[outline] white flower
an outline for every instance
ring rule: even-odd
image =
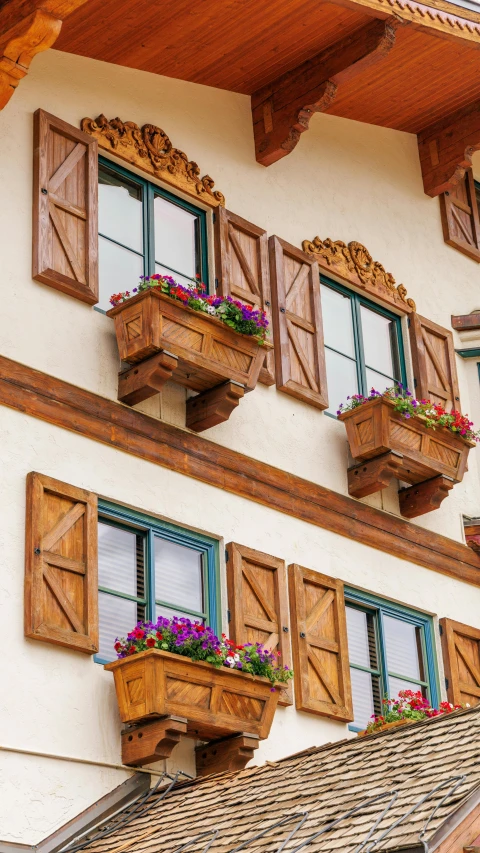
[[[209,314],[214,315],[217,313],[215,307],[211,305],[207,304],[206,306],[206,310]]]

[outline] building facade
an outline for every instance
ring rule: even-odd
[[[238,640],[266,640],[294,664],[295,679],[253,761],[259,763],[349,736],[364,728],[386,693],[419,688],[436,705],[445,698],[472,704],[480,697],[480,556],[466,543],[465,523],[480,516],[478,450],[468,450],[468,470],[448,475],[463,442],[432,451],[437,467],[409,482],[403,478],[416,432],[404,439],[405,451],[385,447],[360,462],[350,451],[344,424],[335,414],[349,396],[399,385],[465,413],[480,427],[478,331],[451,320],[479,310],[473,189],[477,155],[461,177],[457,196],[457,246],[451,219],[452,189],[432,196],[425,192],[416,133],[332,113],[316,115],[288,156],[257,162],[249,95],[224,86],[164,74],[86,55],[59,42],[59,48],[42,51],[0,115],[1,224],[3,297],[0,342],[2,619],[5,641],[0,706],[1,840],[32,845],[133,774],[122,762],[119,717],[112,676],[102,665],[114,659],[113,642],[143,618],[179,614],[202,620]],[[194,394],[166,365],[162,391],[129,373],[133,397],[119,399],[119,372],[133,368],[120,359],[113,319],[105,314],[112,294],[135,288],[139,276],[155,272],[189,282],[200,276],[211,293],[230,293],[267,309],[272,347],[253,390],[233,379],[216,426],[191,414]],[[147,767],[195,774],[195,740],[183,737],[168,758]],[[460,36],[454,46],[462,63],[470,47]],[[422,130],[466,103],[424,120]],[[74,40],[75,13],[61,30]],[[418,27],[419,39],[444,42]],[[399,497],[400,487],[418,490]]]

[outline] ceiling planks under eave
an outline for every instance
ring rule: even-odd
[[[173,0],[167,5],[159,0],[90,0],[68,18],[55,45],[57,49],[116,64],[249,95],[372,21],[371,11],[315,0],[225,0]],[[429,30],[407,23],[397,29],[395,46],[386,57],[354,79],[341,85],[328,113],[354,120],[415,133],[480,98],[480,46],[470,42],[443,38]]]

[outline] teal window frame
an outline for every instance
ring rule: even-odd
[[[332,347],[325,344],[325,348],[355,362],[356,368],[358,391],[352,388],[352,393],[358,393],[368,396],[370,389],[367,383],[365,358],[360,308],[363,306],[394,322],[399,375],[399,379],[394,379],[395,382],[400,382],[405,388],[407,384],[406,367],[403,340],[401,317],[358,293],[321,274],[320,279],[321,284],[327,286],[349,298],[351,309],[355,356],[348,356]],[[391,378],[376,368],[370,368],[387,378]],[[336,414],[326,411],[327,416],[336,418]]]
[[[378,669],[369,668],[349,662],[349,667],[363,671],[380,678],[380,694],[383,698],[388,692],[388,677],[395,677],[404,679],[426,689],[427,697],[433,707],[438,707],[441,698],[435,641],[435,629],[433,617],[410,608],[346,586],[344,590],[345,606],[352,607],[371,614],[374,618],[374,624]],[[421,646],[425,676],[425,681],[415,679],[404,675],[389,671],[383,621],[383,616],[389,616],[409,623],[420,629]],[[355,732],[361,731],[359,727],[349,724],[348,729]]]
[[[182,612],[189,614],[194,619],[204,619],[218,636],[222,630],[220,587],[219,541],[205,534],[186,529],[171,523],[160,520],[138,511],[128,509],[104,500],[98,500],[98,522],[103,521],[115,527],[132,532],[137,532],[145,537],[145,594],[143,598],[116,591],[99,585],[99,592],[136,602],[145,607],[145,620],[156,621],[155,609],[157,604],[175,609],[175,604],[155,598],[155,588],[154,539],[158,537],[191,548],[202,556],[205,611],[201,612],[181,607]],[[95,662],[103,664],[110,661],[97,653],[94,657]]]
[[[209,274],[208,257],[207,216],[206,211],[183,199],[154,183],[145,179],[104,157],[99,156],[99,165],[103,166],[141,188],[142,192],[143,240],[144,252],[139,252],[108,236],[99,231],[99,236],[143,259],[143,275],[147,276],[155,273],[155,239],[154,200],[155,196],[159,196],[187,211],[197,217],[198,226],[196,234],[197,272],[208,288]],[[171,271],[173,277],[178,274],[184,278],[190,278],[157,259],[158,263]],[[103,313],[103,309],[95,308]]]

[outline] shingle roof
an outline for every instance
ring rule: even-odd
[[[390,730],[364,738],[355,738],[304,751],[280,761],[246,769],[237,773],[224,773],[176,786],[161,801],[158,794],[152,798],[152,808],[112,835],[85,848],[90,853],[174,853],[191,840],[184,853],[201,853],[210,841],[209,853],[231,853],[239,844],[248,853],[277,853],[284,843],[283,853],[292,853],[304,842],[311,839],[303,849],[307,853],[388,851],[419,846],[421,833],[430,817],[424,838],[430,840],[443,823],[480,785],[480,706],[451,715]],[[415,807],[415,811],[381,840],[380,835]],[[337,818],[342,818],[332,830],[311,838]],[[442,783],[443,787],[421,804],[422,799]],[[375,823],[390,802],[390,806],[376,828]],[[385,795],[375,803],[367,802],[378,795]],[[341,817],[359,806],[355,814]],[[212,834],[197,838],[208,831]]]

